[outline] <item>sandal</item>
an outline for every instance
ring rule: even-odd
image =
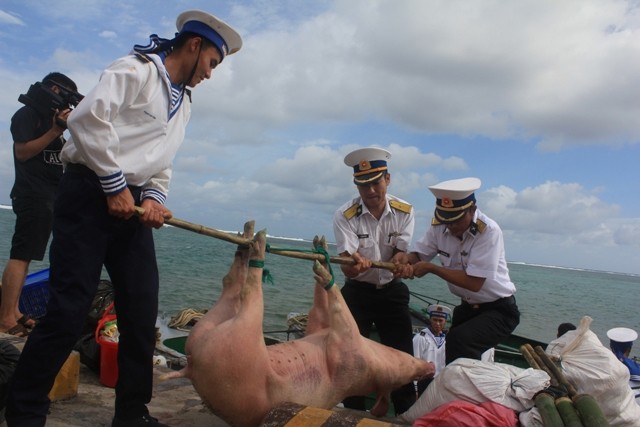
[[[37,325],[38,321],[35,319],[31,318],[28,314],[25,314],[17,320],[18,325],[22,325],[24,327],[28,329],[32,329]]]
[[[30,330],[24,326],[20,324],[16,324],[16,325],[5,332],[3,333],[19,337],[26,337],[30,334]]]

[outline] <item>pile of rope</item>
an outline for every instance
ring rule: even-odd
[[[574,386],[570,383],[560,368],[551,359],[541,346],[533,347],[529,344],[525,344],[519,348],[523,356],[532,368],[543,370],[550,376],[551,386],[537,394],[534,398],[535,405],[539,412],[545,427],[606,427],[610,425],[597,402],[591,395],[578,393]]]
[[[303,332],[306,331],[308,320],[308,314],[304,314],[290,313],[287,319],[287,324],[288,330],[293,331],[299,331]]]
[[[192,326],[196,324],[204,315],[208,311],[205,309],[196,309],[188,308],[180,311],[177,315],[172,317],[168,323],[168,327],[179,330],[186,331],[188,330],[187,326]]]

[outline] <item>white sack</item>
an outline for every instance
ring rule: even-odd
[[[541,416],[537,407],[534,407],[530,409],[522,412],[518,415],[520,424],[524,427],[545,427]]]
[[[460,358],[445,367],[431,383],[415,404],[406,412],[399,417],[403,420],[412,424],[417,419],[441,405],[454,400],[462,400],[472,403],[477,404],[489,401],[495,402],[519,412],[529,409],[534,406],[533,397],[536,393],[548,387],[550,383],[550,379],[547,373],[541,370],[525,369],[502,363],[490,363],[472,359]]]
[[[601,343],[596,334],[589,329],[592,318],[584,316],[578,329],[568,332],[559,338],[549,343],[545,352],[553,359],[560,361],[562,371],[568,380],[576,389],[578,394],[589,394],[595,398],[611,426],[640,427],[640,407],[635,402],[633,393],[629,385],[630,374],[628,368],[616,358],[612,351]]]

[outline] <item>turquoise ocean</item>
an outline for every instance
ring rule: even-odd
[[[640,332],[640,276],[610,272],[562,268],[522,263],[509,263],[510,274],[517,288],[516,299],[522,314],[521,322],[514,333],[545,342],[554,340],[558,324],[568,322],[578,325],[583,315],[593,318],[591,329],[608,346],[606,331],[614,327],[628,327]],[[236,248],[234,244],[174,227],[165,227],[154,231],[160,276],[159,312],[170,317],[185,308],[210,308],[221,292],[221,282],[231,263]],[[281,331],[287,328],[287,315],[292,312],[305,314],[311,306],[313,297],[313,279],[311,261],[291,258],[268,253],[265,266],[271,273],[275,283],[264,283],[264,302],[265,308],[264,331]],[[457,299],[449,292],[445,282],[435,276],[426,276],[422,278],[405,281],[413,292],[447,303],[453,308]],[[4,268],[8,258],[15,217],[11,209],[0,209],[0,268]],[[272,247],[284,249],[311,250],[310,242],[299,239],[271,238],[267,241]],[[46,256],[44,261],[31,263],[30,273],[49,266]],[[343,278],[338,265],[333,264],[337,282],[342,284]],[[631,355],[640,356],[640,344],[636,343]],[[412,296],[412,303],[420,304],[420,300]],[[330,254],[335,256],[335,247],[330,247]],[[201,224],[215,229],[216,224]]]

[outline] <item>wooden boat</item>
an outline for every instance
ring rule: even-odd
[[[533,347],[540,346],[545,349],[548,343],[515,334],[512,334],[504,341],[499,344],[495,349],[494,362],[504,363],[526,369],[530,367],[528,363],[520,351],[521,346],[528,343]],[[443,304],[453,308],[454,304],[427,296],[419,294],[415,292],[411,292],[412,302],[409,307],[410,313],[414,321],[414,332],[421,330],[429,324],[429,317],[427,311],[427,307],[432,304]]]

